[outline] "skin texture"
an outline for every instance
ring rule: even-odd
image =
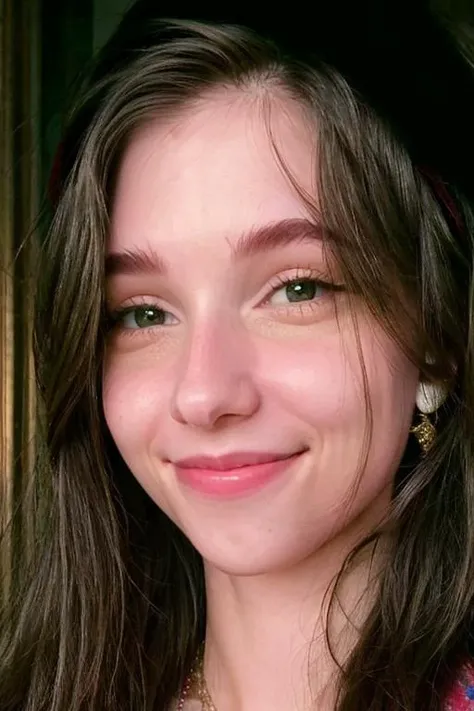
[[[258,229],[281,221],[309,219],[307,209],[276,161],[259,101],[247,94],[224,90],[213,93],[171,123],[151,123],[131,139],[118,173],[112,213],[109,254],[138,251],[159,256],[167,273],[151,268],[124,275],[112,270],[107,284],[109,309],[150,306],[165,311],[164,324],[137,328],[144,311],[127,312],[110,333],[104,370],[103,402],[107,423],[127,465],[156,504],[181,528],[204,557],[209,614],[205,667],[217,707],[228,709],[303,709],[310,695],[306,671],[309,642],[317,629],[325,591],[342,560],[357,540],[381,519],[390,499],[391,484],[405,446],[413,412],[418,371],[354,299],[374,419],[372,441],[365,470],[360,472],[366,413],[360,355],[345,293],[322,288],[305,301],[291,302],[294,289],[282,286],[281,279],[329,279],[327,258],[320,235],[288,242],[285,238],[247,256],[233,257],[238,244]],[[255,450],[289,454],[303,451],[302,455],[268,486],[242,496],[222,499],[197,493],[179,481],[172,461],[185,457]],[[299,108],[288,101],[274,102],[271,114],[271,131],[287,167],[316,202],[316,141]],[[352,608],[368,581],[366,567],[347,584],[347,605]],[[322,660],[322,642],[315,645],[320,683],[312,692],[316,694],[329,679],[330,663]]]

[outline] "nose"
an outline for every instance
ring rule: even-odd
[[[190,333],[176,375],[176,384],[172,395],[171,416],[179,423],[210,430],[225,417],[249,417],[258,409],[260,400],[256,384],[252,354],[247,335],[242,334],[236,326],[232,326],[216,315],[213,320],[203,324],[196,324]]]

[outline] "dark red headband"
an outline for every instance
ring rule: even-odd
[[[464,221],[454,198],[451,194],[446,184],[441,177],[435,174],[431,170],[422,167],[419,171],[428,184],[441,209],[446,220],[452,232],[458,235],[464,231]]]

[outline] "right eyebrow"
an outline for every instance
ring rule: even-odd
[[[125,250],[121,252],[112,252],[107,255],[105,261],[105,271],[106,277],[117,275],[156,274],[164,275],[167,270],[167,265],[164,259],[153,250],[146,251],[138,248],[129,250]]]

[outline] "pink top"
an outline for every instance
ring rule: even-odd
[[[474,662],[463,666],[445,702],[444,711],[474,711]],[[201,705],[199,701],[189,699],[184,706],[185,711],[201,711]]]
[[[445,707],[445,711],[474,711],[474,663],[470,663],[463,666],[459,675],[456,680],[446,701]]]

